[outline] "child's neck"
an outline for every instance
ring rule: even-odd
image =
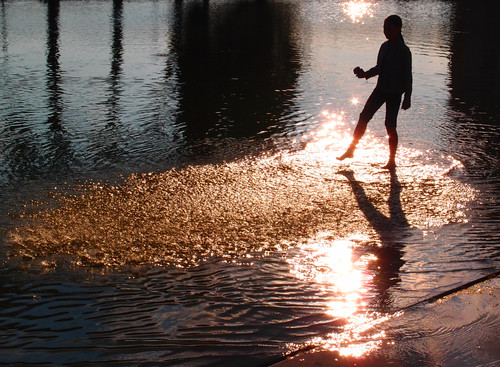
[[[388,38],[388,41],[391,43],[395,43],[401,40],[402,39],[402,35],[401,34],[397,34],[399,35],[396,35],[390,38]]]

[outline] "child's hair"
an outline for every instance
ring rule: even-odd
[[[402,19],[397,15],[391,15],[385,19],[386,20],[384,21],[392,24],[398,28],[401,29],[402,27]]]

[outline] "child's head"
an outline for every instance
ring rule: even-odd
[[[385,19],[384,24],[384,33],[387,39],[389,40],[393,40],[398,39],[401,35],[402,24],[402,20],[399,16],[395,15],[391,15]]]

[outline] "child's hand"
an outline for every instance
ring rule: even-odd
[[[403,98],[402,107],[400,107],[404,110],[406,110],[410,108],[411,106],[411,102],[410,98],[408,98],[405,96],[404,100]]]
[[[365,71],[358,66],[359,67],[355,67],[353,71],[355,75],[359,78],[365,78]]]

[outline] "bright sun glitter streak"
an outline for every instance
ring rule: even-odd
[[[367,16],[369,17],[373,17],[373,10],[374,4],[366,1],[360,0],[351,0],[343,3],[343,9],[344,13],[350,17],[353,23],[359,23],[363,18]]]
[[[309,153],[318,153],[330,155],[333,154],[337,154],[340,150],[345,148],[351,142],[350,129],[345,126],[344,116],[344,112],[335,113],[327,111],[323,111],[321,115],[324,120],[319,129],[314,131],[307,137],[309,141],[306,146],[305,150]],[[325,157],[330,159],[333,157]]]
[[[290,260],[291,270],[297,278],[318,284],[323,291],[331,292],[332,296],[331,301],[326,303],[325,313],[335,318],[342,318],[347,321],[343,331],[333,333],[324,337],[318,337],[310,342],[324,349],[338,351],[341,355],[359,357],[379,348],[385,336],[383,332],[374,333],[372,329],[377,325],[387,320],[388,316],[377,313],[368,313],[363,311],[365,304],[362,299],[366,292],[365,284],[369,281],[366,269],[368,264],[377,259],[372,255],[362,255],[357,260],[354,252],[355,242],[350,239],[338,240],[331,234],[325,232],[318,235],[302,246],[301,252]]]
[[[353,315],[349,318],[349,322],[345,327],[343,331],[339,333],[333,333],[324,338],[318,338],[315,342],[324,349],[338,351],[341,356],[360,357],[368,354],[379,349],[383,341],[387,337],[384,331],[373,332],[374,328],[392,318],[401,316],[402,312],[399,312],[392,315],[383,315],[379,313]]]
[[[354,242],[347,240],[332,240],[328,233],[322,233],[304,245],[300,254],[291,260],[292,270],[297,278],[312,281],[328,292],[332,292],[332,299],[327,305],[326,314],[335,317],[348,318],[356,312],[361,304],[362,295],[366,292],[364,288],[365,276],[363,269],[367,262],[374,259],[365,257],[355,261],[353,251]]]
[[[354,127],[348,127],[345,121],[346,117],[345,112],[332,112],[324,110],[321,114],[322,122],[318,129],[311,132],[305,137],[308,141],[305,148],[305,152],[310,158],[317,159],[327,162],[337,162],[336,157],[340,156],[351,143]],[[382,162],[387,159],[388,151],[386,141],[382,141],[373,137],[368,130],[359,143],[356,153],[356,162],[363,162],[367,163],[374,162]],[[354,103],[355,97],[349,102]]]

